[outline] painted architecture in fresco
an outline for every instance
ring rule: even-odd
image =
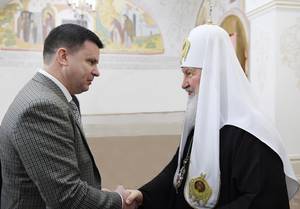
[[[214,24],[218,24],[228,32],[240,63],[247,76],[248,68],[248,43],[246,31],[245,26],[242,20],[241,21],[242,13],[235,8],[242,8],[243,4],[234,0],[228,2],[224,1],[213,1],[215,2],[212,6],[212,10],[211,17],[209,17],[209,0],[203,0],[202,4],[199,10],[196,21],[196,25],[200,25],[208,23],[208,19],[212,19]],[[235,5],[234,10],[232,5]]]
[[[164,52],[162,36],[156,23],[147,12],[142,9],[137,7],[134,3],[128,0],[97,0],[95,11],[87,11],[73,10],[65,1],[59,0],[22,0],[20,1],[13,1],[0,11],[0,48],[7,50],[41,50],[44,39],[52,28],[64,23],[72,23],[81,25],[90,29],[97,33],[105,45],[104,53],[124,53],[147,54],[158,54]]]
[[[248,46],[245,29],[241,21],[238,16],[233,15],[229,15],[222,21],[221,26],[223,28],[228,32],[232,42],[238,58],[241,65],[244,71],[247,72],[248,64]]]

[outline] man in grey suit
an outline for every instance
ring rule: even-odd
[[[53,29],[45,40],[43,53],[44,67],[26,84],[13,101],[3,119],[0,130],[0,155],[3,181],[1,197],[1,209],[8,209],[105,209],[117,209],[133,207],[126,205],[125,200],[127,195],[125,190],[120,189],[116,192],[101,191],[101,178],[83,132],[79,111],[72,99],[73,95],[87,91],[94,78],[99,76],[98,64],[100,49],[104,47],[97,35],[85,28],[72,24],[64,24]]]

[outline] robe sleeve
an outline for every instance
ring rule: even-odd
[[[285,180],[285,176],[282,162],[279,156],[269,147],[254,136],[244,131],[244,134],[232,143],[227,143],[227,145],[231,145],[231,147],[221,147],[227,152],[231,149],[233,154],[227,159],[220,159],[221,163],[227,160],[232,161],[232,168],[225,171],[228,174],[222,174],[229,176],[232,182],[230,186],[234,192],[235,199],[229,201],[221,206],[217,207],[217,209],[258,209],[262,208],[283,209],[288,209],[289,205]],[[230,191],[225,188],[222,192]],[[222,185],[221,181],[221,187],[228,186],[229,185]],[[226,202],[226,198],[221,201]]]

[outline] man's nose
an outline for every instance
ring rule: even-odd
[[[100,76],[100,69],[98,67],[97,65],[93,71],[93,75],[96,77]]]
[[[186,78],[184,78],[181,86],[183,90],[184,89],[185,89],[189,87],[189,84]]]

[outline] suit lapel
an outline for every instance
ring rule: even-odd
[[[93,164],[94,169],[94,173],[95,173],[99,181],[101,182],[101,179],[99,171],[95,161],[92,153],[89,147],[85,136],[83,131],[82,130],[81,126],[76,122],[76,124],[80,131],[81,137],[85,146],[86,146],[86,150],[87,149]]]
[[[67,104],[72,111],[72,107],[71,105],[67,100],[63,92],[62,91],[52,80],[40,73],[37,73],[33,78],[33,80],[38,82],[45,86],[51,90]],[[82,125],[77,122],[75,115],[73,111],[70,112],[72,112],[72,116],[73,118],[76,122],[77,127],[79,128],[82,135],[83,137],[84,135],[83,128],[80,126]]]
[[[72,108],[70,104],[67,100],[64,94],[61,90],[52,80],[40,73],[36,73],[36,74],[33,78],[33,80],[40,83],[45,86],[51,90],[67,104],[72,111]],[[89,154],[92,161],[95,173],[95,174],[100,182],[101,181],[100,174],[97,167],[91,151],[88,145],[83,129],[81,124],[79,124],[75,117],[73,110],[72,112],[72,116],[74,120],[76,123],[76,125],[80,132],[83,143],[88,151]]]

